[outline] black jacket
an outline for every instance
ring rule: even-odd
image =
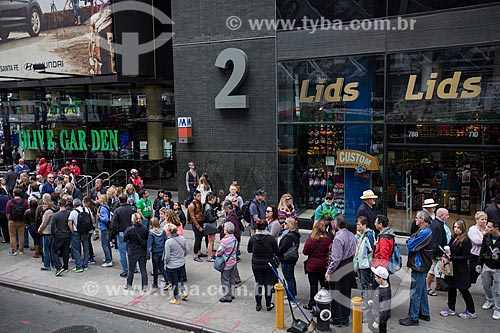
[[[500,222],[500,208],[499,208],[497,203],[495,202],[491,202],[484,210],[488,217],[488,221],[496,222]]]
[[[248,242],[247,249],[248,253],[252,253],[252,269],[269,269],[268,262],[272,259],[273,255],[277,255],[279,250],[278,245],[274,237],[269,234],[254,234]]]
[[[469,238],[467,236],[463,241],[461,245],[453,245],[453,238],[450,242],[451,261],[453,262],[453,277],[446,277],[447,280],[450,280],[452,286],[458,289],[466,289],[470,288],[471,284],[471,279],[469,265],[469,261],[471,256],[471,252],[472,244]]]
[[[300,233],[299,233],[295,231],[287,233],[285,236],[284,235],[281,239],[279,244],[278,257],[279,258],[281,262],[289,264],[294,264],[297,262],[295,261],[285,261],[283,257],[286,251],[294,245],[292,244],[300,245]]]
[[[142,255],[146,256],[147,245],[149,234],[148,230],[140,224],[136,224],[128,227],[125,231],[123,238],[124,242],[127,242],[127,254],[130,256]],[[142,241],[139,239],[141,237]]]
[[[478,261],[478,265],[486,264],[489,268],[494,269],[500,269],[500,258],[496,260],[492,259],[492,249],[500,249],[500,239],[493,244],[492,239],[492,235],[488,234],[483,237],[483,240]]]
[[[443,247],[447,245],[447,240],[446,233],[444,227],[443,222],[437,218],[432,222],[431,226],[432,234],[434,242],[433,256],[434,258],[438,258],[442,256],[443,255],[442,251],[439,248],[439,246]]]
[[[374,206],[371,208],[363,201],[359,207],[357,211],[357,214],[356,219],[361,216],[365,216],[368,220],[368,224],[369,228],[373,230],[377,230],[375,227],[375,222],[376,218],[379,213]]]
[[[136,207],[128,204],[124,204],[116,208],[112,220],[112,228],[114,232],[124,232],[128,227],[132,225],[131,218],[133,214],[137,212]]]

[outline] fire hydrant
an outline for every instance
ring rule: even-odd
[[[333,299],[329,292],[323,288],[315,295],[314,299],[317,305],[313,306],[312,313],[317,319],[317,324],[316,329],[319,331],[330,331],[330,323],[329,321],[331,317],[331,312],[330,307]]]

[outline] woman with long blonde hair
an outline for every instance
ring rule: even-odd
[[[163,227],[163,228],[168,236],[170,236],[168,229],[168,225],[171,224],[175,225],[177,228],[177,234],[181,236],[183,236],[183,227],[178,215],[171,209],[166,209],[164,213],[165,215],[165,223]]]
[[[290,193],[286,193],[281,196],[278,206],[278,213],[280,222],[282,223],[288,218],[292,218],[298,221],[298,215],[293,203],[293,198],[291,194]]]
[[[472,244],[470,264],[471,283],[476,283],[477,279],[480,274],[476,272],[475,268],[478,261],[482,243],[483,242],[483,238],[487,233],[487,222],[488,218],[487,214],[483,211],[476,211],[475,218],[476,224],[470,227],[467,234]]]

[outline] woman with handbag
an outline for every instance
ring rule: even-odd
[[[326,233],[326,227],[324,221],[320,220],[315,222],[310,236],[306,240],[303,250],[303,254],[309,256],[304,262],[304,269],[308,277],[310,289],[310,297],[308,303],[303,305],[303,309],[311,310],[316,303],[314,297],[318,291],[318,283],[322,286],[326,288],[325,279],[326,268],[328,263],[328,259],[329,251],[332,240]]]
[[[247,247],[248,253],[252,253],[252,270],[256,284],[255,298],[256,302],[256,311],[260,311],[262,308],[262,294],[264,289],[265,293],[266,309],[270,312],[274,307],[274,303],[272,303],[272,290],[275,276],[268,264],[270,262],[274,262],[274,259],[278,252],[278,246],[276,240],[269,233],[267,229],[267,224],[262,221],[256,222],[256,233],[249,239]]]
[[[136,264],[139,263],[139,266],[141,274],[142,290],[147,292],[148,283],[148,279],[146,267],[146,256],[148,236],[148,230],[141,224],[142,218],[139,213],[134,213],[131,218],[133,225],[128,227],[125,231],[123,237],[123,241],[127,243],[127,247],[128,267],[129,267],[126,284],[122,287],[129,290],[132,286]]]
[[[294,273],[295,266],[299,258],[298,249],[300,242],[300,233],[298,232],[297,223],[294,218],[287,218],[284,226],[287,233],[280,239],[279,246],[278,257],[282,264],[282,270],[289,292],[295,297],[297,293],[296,283]],[[294,302],[291,306],[295,306]]]
[[[211,262],[215,262],[215,255],[213,255],[213,247],[217,230],[217,220],[218,216],[214,209],[214,205],[217,200],[216,194],[209,192],[206,198],[206,202],[203,215],[203,229],[204,235],[208,237],[207,252],[208,257],[207,261]]]
[[[233,222],[226,222],[224,225],[224,236],[221,240],[219,248],[216,252],[216,256],[222,258],[217,260],[223,260],[224,266],[223,270],[221,273],[221,284],[223,295],[224,296],[218,300],[221,302],[232,302],[235,283],[235,277],[234,272],[237,264],[236,257],[238,242],[234,234],[235,228]]]
[[[469,290],[471,283],[468,261],[470,261],[472,244],[466,233],[466,226],[463,220],[459,220],[454,223],[452,237],[449,245],[450,247],[450,254],[449,258],[453,265],[453,275],[445,278],[449,282],[450,286],[448,293],[448,305],[444,310],[440,312],[440,315],[446,317],[446,316],[455,315],[455,311],[457,288],[463,296],[466,306],[466,310],[458,315],[459,317],[465,319],[475,319],[476,317],[474,302]]]

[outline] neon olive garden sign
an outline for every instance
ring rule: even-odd
[[[63,150],[84,151],[88,150],[97,151],[118,151],[118,130],[90,130],[89,140],[87,142],[87,134],[85,130],[66,130],[62,129],[57,135],[53,130],[21,130],[18,135],[19,139],[19,144],[22,149],[40,149],[55,150],[56,144]]]

